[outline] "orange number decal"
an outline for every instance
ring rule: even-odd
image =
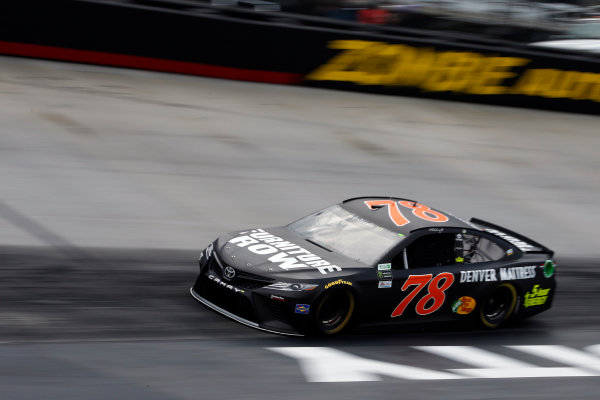
[[[427,284],[432,278],[432,274],[425,275],[412,275],[406,280],[401,289],[403,292],[410,286],[416,285],[417,287],[410,292],[402,301],[396,308],[393,312],[391,316],[394,317],[402,315],[405,309],[408,305],[414,298]]]
[[[430,208],[427,206],[409,201],[400,201],[399,204],[407,208],[411,209],[413,214],[419,218],[432,222],[440,222],[438,223],[446,222],[449,220],[447,216]]]
[[[416,306],[416,312],[420,315],[427,315],[436,311],[442,306],[445,301],[445,291],[452,286],[455,276],[451,273],[445,272],[439,274],[432,280],[432,274],[422,275],[410,275],[401,288],[402,292],[406,290],[411,286],[416,286],[398,305],[392,313],[390,317],[396,317],[402,315],[408,305],[427,284],[428,286],[428,293],[420,299]],[[427,305],[433,298],[433,302],[428,308]],[[445,281],[440,285],[441,280]]]
[[[388,207],[388,212],[391,220],[398,226],[403,226],[409,223],[410,221],[404,217],[399,208],[396,202],[392,200],[374,200],[370,201],[365,201],[365,204],[372,210],[373,210],[379,207],[386,206]]]
[[[452,286],[454,279],[454,274],[446,272],[437,275],[428,285],[428,294],[423,297],[416,305],[416,312],[420,315],[427,315],[432,313],[439,309],[443,304],[445,300],[445,290]],[[434,300],[430,307],[426,306],[432,299]],[[440,286],[439,283],[444,279],[444,283]]]

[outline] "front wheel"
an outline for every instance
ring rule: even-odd
[[[337,334],[347,326],[351,319],[355,306],[355,301],[354,296],[350,290],[346,289],[340,289],[327,292],[320,300],[317,305],[314,320],[317,333],[327,335]]]
[[[517,301],[517,295],[515,287],[509,283],[498,286],[484,301],[480,309],[480,318],[483,325],[488,328],[497,328],[504,324],[512,315],[515,309]]]

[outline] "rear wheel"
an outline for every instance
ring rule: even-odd
[[[329,291],[321,298],[316,307],[315,320],[315,326],[317,333],[321,334],[330,335],[336,334],[340,332],[347,326],[351,319],[355,306],[355,301],[354,296],[350,290],[346,289],[338,289]]]
[[[515,309],[517,301],[517,295],[516,290],[512,284],[508,283],[499,286],[485,299],[480,308],[480,318],[483,325],[488,328],[497,328],[504,324],[512,315]]]

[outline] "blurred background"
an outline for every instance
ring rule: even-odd
[[[206,59],[177,59],[178,44],[166,39],[136,48],[126,37],[169,35],[160,23],[148,34],[129,13],[131,35],[114,36],[131,52],[115,55],[106,43],[119,29],[117,19],[99,21],[107,28],[96,36],[56,23],[57,14],[35,13],[29,18],[6,20],[14,8],[6,3],[0,36],[0,148],[0,399],[118,398],[179,399],[218,397],[229,399],[304,399],[308,396],[357,399],[372,396],[465,399],[517,397],[595,399],[600,388],[598,348],[599,343],[600,171],[599,115],[528,108],[528,99],[503,105],[371,93],[259,82],[280,73],[301,74],[279,66],[302,63],[302,58],[285,60],[277,47],[248,58],[229,56],[243,47],[230,42]],[[391,195],[412,198],[464,218],[479,217],[525,234],[556,251],[558,291],[552,310],[501,331],[354,331],[336,339],[283,337],[249,329],[206,309],[187,293],[196,276],[198,253],[219,235],[240,229],[282,225],[342,199],[364,195]],[[215,0],[208,2],[133,1],[128,4],[165,15],[181,15],[203,4],[197,13],[225,25],[240,12],[261,33],[264,19],[281,26],[293,25],[304,34],[292,42],[301,56],[319,18],[361,25],[324,27],[342,38],[376,25],[423,30],[441,39],[458,32],[476,40],[502,40],[502,48],[535,42],[545,48],[544,57],[566,60],[564,70],[588,74],[590,98],[598,93],[593,42],[578,47],[570,40],[598,38],[600,7],[592,1],[235,1]],[[269,349],[288,347],[329,348],[368,359],[438,371],[450,371],[474,366],[421,352],[417,346],[465,346],[499,354],[511,367],[542,367],[539,378],[435,380],[432,385],[383,375],[366,382],[310,383],[296,360]],[[183,53],[207,54],[221,38],[242,37],[249,32],[245,26],[234,32],[218,29],[202,37],[187,35]],[[218,73],[256,77],[243,81],[142,70],[189,69],[193,75],[211,75],[210,58],[227,60]],[[510,345],[549,346],[575,351],[561,360],[519,353]],[[116,2],[55,1],[56,7],[96,4],[111,5]],[[59,32],[73,43],[67,50],[55,36]],[[78,21],[78,13],[63,19]],[[36,2],[52,10],[49,2]]]
[[[213,0],[212,4],[228,4],[249,7],[281,10],[286,12],[306,14],[362,23],[403,27],[424,28],[431,30],[470,33],[477,36],[501,38],[525,42],[552,41],[561,39],[600,39],[600,5],[597,1],[587,0],[573,1],[563,0],[529,1],[517,0],[431,0],[397,1],[327,0],[290,0],[273,2],[259,1],[246,1]],[[573,48],[558,43],[543,44],[552,47]],[[594,47],[581,48],[590,51],[598,51],[597,42]]]

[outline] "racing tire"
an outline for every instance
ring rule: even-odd
[[[355,299],[351,290],[347,289],[328,290],[325,294],[318,302],[316,307],[316,311],[314,315],[314,326],[317,334],[324,335],[333,335],[342,331],[349,323],[352,317],[355,307]]]
[[[517,302],[517,293],[515,287],[508,282],[497,287],[493,291],[483,302],[480,308],[480,318],[481,322],[486,328],[495,329],[505,324],[511,317],[515,310]]]

